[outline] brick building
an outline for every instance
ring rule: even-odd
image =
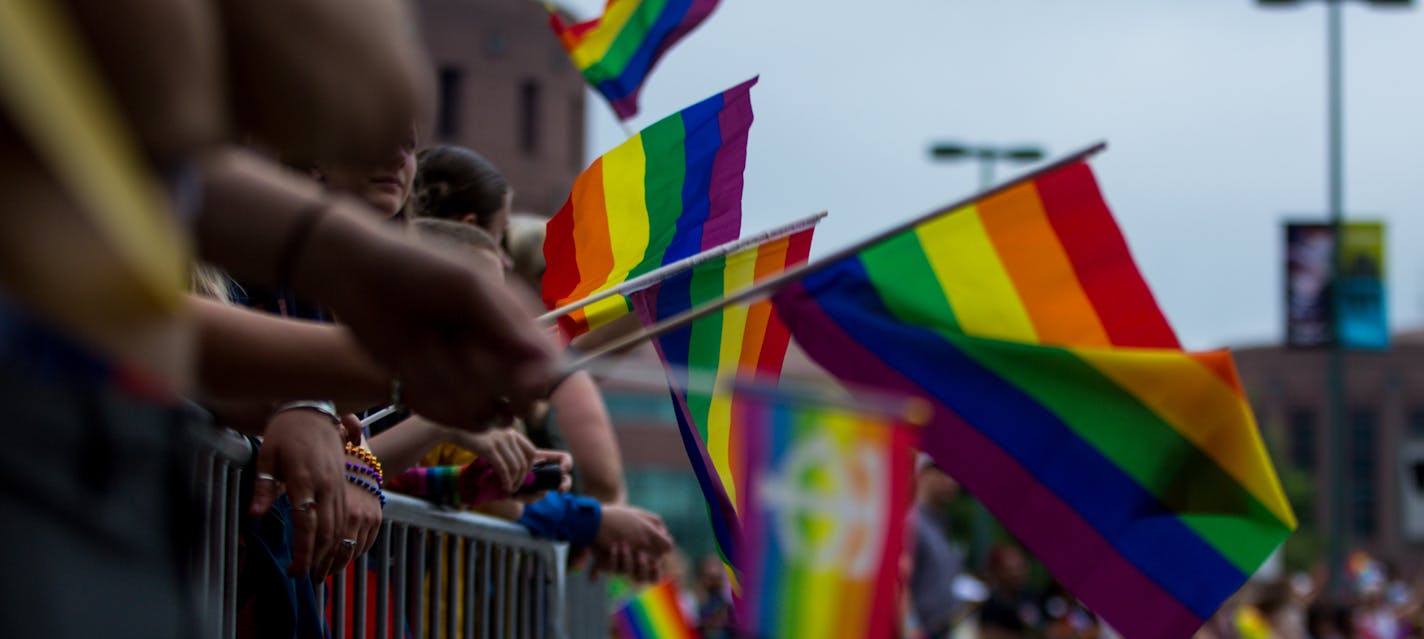
[[[1344,449],[1344,472],[1348,480],[1346,520],[1351,548],[1360,547],[1412,571],[1424,568],[1419,545],[1424,542],[1424,530],[1406,514],[1418,506],[1423,489],[1408,468],[1415,451],[1424,446],[1424,332],[1398,334],[1389,351],[1347,353]],[[1314,486],[1313,503],[1300,514],[1303,524],[1324,532],[1330,520],[1329,457],[1331,446],[1326,388],[1328,351],[1322,350],[1294,350],[1276,346],[1236,349],[1236,362],[1264,435],[1279,467],[1296,469],[1311,477]]]
[[[421,135],[426,142],[449,142],[472,148],[491,159],[509,179],[515,190],[515,210],[551,216],[566,199],[575,177],[584,167],[584,82],[548,27],[545,10],[539,2],[501,0],[418,0],[415,5],[425,41],[436,69],[439,108],[432,130]]]

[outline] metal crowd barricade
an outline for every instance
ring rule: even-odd
[[[335,639],[402,639],[407,637],[441,639],[495,638],[500,639],[589,639],[608,636],[604,580],[591,581],[583,575],[566,572],[568,545],[533,538],[519,525],[473,513],[448,511],[402,495],[388,494],[382,527],[372,551],[346,567],[320,587],[318,597]],[[197,457],[195,483],[205,508],[205,526],[193,560],[195,589],[205,637],[232,638],[236,631],[238,536],[241,468],[253,453],[244,438],[228,431],[213,431]]]

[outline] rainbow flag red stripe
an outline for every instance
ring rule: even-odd
[[[697,635],[686,619],[679,604],[676,582],[668,581],[649,588],[631,599],[614,614],[614,622],[619,639],[695,639]]]
[[[724,561],[733,557],[738,527],[735,508],[738,491],[733,472],[736,463],[730,395],[716,392],[717,383],[744,377],[773,383],[779,378],[790,336],[767,300],[749,305],[733,305],[659,338],[654,343],[669,373],[678,422],[684,446],[707,503],[714,534]],[[630,296],[645,326],[736,292],[808,260],[814,226],[696,266]],[[683,370],[689,373],[685,389],[677,378]]]
[[[893,637],[898,622],[897,587],[906,511],[912,499],[913,450],[919,429],[910,423],[913,404],[899,401],[883,407],[756,387],[738,387],[733,400],[741,462],[737,471],[741,491],[738,505],[744,541],[734,563],[742,576],[742,594],[736,610],[743,636],[761,638],[829,639],[843,637],[874,639]]]
[[[659,121],[594,161],[575,181],[570,197],[548,224],[543,251],[548,265],[542,283],[542,298],[552,310],[658,268],[736,239],[740,233],[742,194],[748,132],[753,119],[749,90],[757,81],[752,79]],[[568,336],[578,335],[630,312],[626,298],[615,295],[558,319]]]
[[[804,350],[828,371],[847,382],[922,396],[934,405],[934,416],[923,434],[924,449],[1037,555],[1059,580],[1125,636],[1188,637],[1225,602],[1297,525],[1267,456],[1228,352],[1184,353],[1142,280],[1085,162],[1076,162],[930,219],[818,269],[773,297],[777,309]]]
[[[576,66],[591,86],[604,96],[620,119],[627,120],[638,113],[638,94],[651,71],[666,51],[705,20],[718,4],[718,0],[609,0],[601,17],[569,26],[564,24],[554,9],[550,10],[550,25]]]

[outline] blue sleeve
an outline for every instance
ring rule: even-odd
[[[586,546],[591,544],[596,536],[601,522],[601,505],[593,498],[550,491],[542,500],[525,506],[523,513],[518,521],[536,537],[569,542],[576,546]]]

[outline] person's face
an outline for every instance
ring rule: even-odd
[[[410,193],[416,167],[414,152],[414,135],[393,152],[382,165],[373,167],[321,167],[320,172],[327,185],[331,188],[349,193],[361,199],[387,218],[399,212]]]
[[[723,587],[726,574],[722,563],[714,557],[707,557],[700,562],[698,575],[699,581],[703,588],[709,592],[719,592]]]

